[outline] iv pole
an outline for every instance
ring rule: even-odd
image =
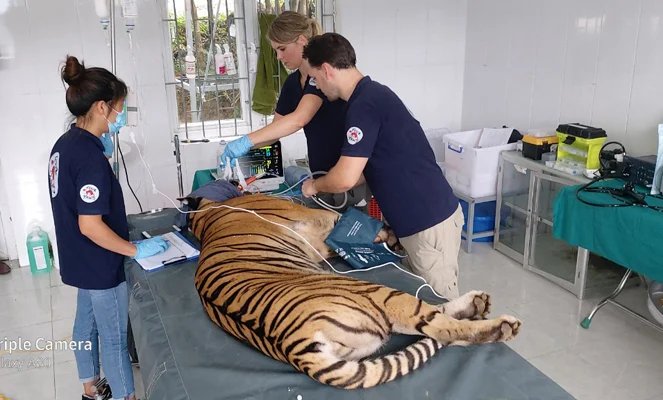
[[[110,36],[111,58],[111,72],[116,75],[117,66],[116,53],[116,47],[115,43],[116,35],[116,29],[115,22],[116,24],[115,11],[115,0],[110,0],[110,8],[109,12],[110,16]],[[119,152],[119,141],[118,132],[113,133],[112,137],[114,149],[113,166],[113,171],[116,177],[119,179],[119,160],[118,156]]]
[[[110,6],[109,14],[110,18],[110,37],[111,59],[111,71],[115,76],[117,69],[116,46],[116,35],[115,0],[110,0]],[[178,186],[180,198],[183,197],[183,180],[182,178],[180,144],[179,137],[175,134],[174,142],[178,176]],[[114,151],[113,164],[112,168],[115,176],[119,179],[119,168],[120,168],[118,155],[119,153],[119,132],[113,134]]]

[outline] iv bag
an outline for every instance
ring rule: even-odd
[[[137,13],[137,0],[122,0],[121,3],[122,10],[122,14],[124,18],[127,32],[128,32],[134,29],[136,23]]]
[[[108,28],[110,22],[109,11],[109,7],[108,0],[95,0],[95,11],[104,30]]]

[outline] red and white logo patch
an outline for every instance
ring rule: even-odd
[[[59,158],[60,156],[58,151],[51,156],[49,163],[49,180],[52,199],[57,196],[59,187],[58,183],[59,173]]]
[[[96,201],[99,197],[99,192],[98,188],[94,185],[90,184],[86,184],[81,188],[80,192],[80,196],[83,201],[87,203],[92,203]]]
[[[346,134],[348,143],[352,145],[356,144],[357,143],[362,140],[363,136],[363,133],[361,129],[357,127],[353,127],[349,128]]]

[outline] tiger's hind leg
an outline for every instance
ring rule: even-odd
[[[439,342],[429,338],[423,338],[405,348],[400,351],[373,358],[354,360],[340,357],[331,350],[326,338],[317,334],[315,341],[311,340],[305,341],[303,344],[308,351],[304,353],[300,352],[289,360],[294,367],[321,383],[345,389],[368,388],[391,381],[407,374],[419,368],[426,362],[435,355],[442,346]]]
[[[395,332],[413,335],[425,335],[446,344],[475,344],[495,342],[510,340],[518,334],[522,322],[512,316],[504,315],[494,319],[486,320],[458,320],[450,315],[444,314],[440,308],[426,303],[408,294],[394,290],[384,301],[388,316]],[[466,303],[471,297],[473,305],[479,293],[469,292],[464,300]],[[453,306],[462,305],[462,302],[452,304]]]
[[[478,320],[485,319],[490,310],[490,296],[486,292],[474,290],[464,294],[459,297],[441,305],[436,306],[442,313],[450,316],[456,319]]]
[[[330,309],[326,305],[323,313],[315,309],[311,311],[307,324],[283,341],[284,354],[291,364],[314,379],[322,383],[347,389],[366,388],[390,381],[417,369],[427,361],[442,347],[441,343],[430,338],[423,338],[397,352],[375,357],[369,357],[387,342],[391,328],[387,320],[371,313],[378,309],[370,306],[358,307],[345,307],[341,306]]]

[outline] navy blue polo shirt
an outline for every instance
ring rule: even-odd
[[[58,139],[51,152],[48,175],[52,208],[58,245],[61,278],[65,284],[84,289],[110,289],[125,281],[123,262],[124,256],[105,249],[97,245],[80,232],[78,221],[78,215],[101,215],[104,222],[117,234],[125,240],[129,239],[128,226],[122,190],[118,180],[114,176],[110,165],[103,153],[103,145],[98,137],[74,125]]]
[[[304,127],[304,131],[307,141],[309,164],[312,172],[321,171],[329,171],[337,162],[340,156],[344,138],[344,127],[346,102],[342,100],[330,102],[311,80],[311,77],[307,78],[303,89],[301,83],[301,72],[297,70],[289,75],[282,88],[275,110],[278,114],[285,115],[294,112],[303,96],[307,94],[314,94],[323,100],[322,106],[310,121]]]
[[[367,76],[360,80],[349,100],[345,127],[346,137],[342,151],[343,156],[369,158],[363,174],[375,197],[384,216],[398,237],[406,237],[431,227],[445,220],[453,214],[459,205],[458,201],[436,162],[433,152],[418,121],[412,116],[398,96],[386,86],[372,80]]]

